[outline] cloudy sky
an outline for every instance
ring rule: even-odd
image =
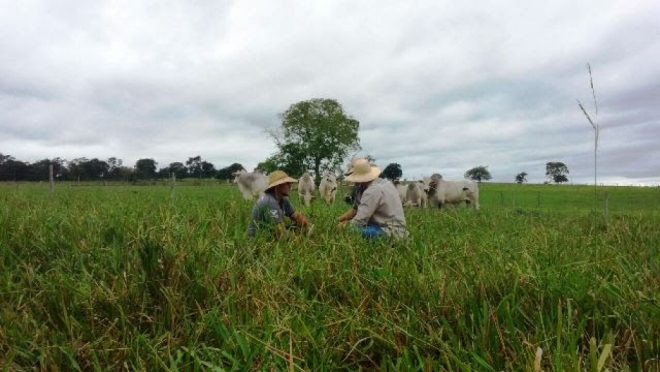
[[[361,155],[371,154],[380,166],[399,162],[407,179],[438,172],[448,179],[461,177],[468,168],[487,164],[495,181],[512,182],[516,174],[526,171],[530,182],[544,182],[546,162],[561,161],[568,166],[572,183],[593,183],[594,131],[576,103],[579,99],[601,127],[598,156],[599,180],[604,183],[660,185],[660,0],[523,1],[459,2],[454,0],[388,1],[232,1],[186,0],[132,1],[0,0],[0,153],[31,162],[46,158],[121,158],[127,166],[142,158],[154,158],[160,167],[198,155],[220,168],[236,161],[251,169],[277,149],[263,128],[278,124],[278,115],[294,103],[313,98],[333,98],[343,105],[345,112],[360,122]],[[598,109],[597,117],[586,64],[591,64]]]

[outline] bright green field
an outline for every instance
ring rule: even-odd
[[[173,197],[168,186],[84,186],[58,185],[52,196],[46,184],[0,184],[0,367],[4,370],[75,370],[296,371],[372,370],[395,371],[534,371],[537,350],[541,349],[540,369],[556,371],[660,371],[660,188],[599,187],[596,201],[593,187],[571,186],[481,184],[481,210],[406,209],[411,239],[396,245],[385,242],[365,242],[348,231],[335,231],[335,218],[349,206],[339,200],[331,209],[317,202],[310,209],[300,208],[316,226],[313,236],[277,242],[246,239],[245,231],[251,206],[232,186],[178,186]]]

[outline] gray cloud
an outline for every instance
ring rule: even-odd
[[[564,161],[574,183],[593,181],[593,131],[575,101],[579,99],[590,113],[595,115],[586,64],[592,65],[599,108],[597,118],[601,128],[599,180],[614,183],[660,183],[657,146],[660,67],[653,63],[660,55],[659,3],[645,0],[632,4],[624,1],[527,3],[509,1],[480,7],[448,1],[403,2],[318,2],[303,4],[285,1],[260,2],[254,1],[228,2],[198,1],[90,3],[33,1],[6,2],[0,23],[0,152],[31,162],[48,157],[120,157],[128,165],[143,157],[155,158],[161,166],[197,155],[221,167],[236,161],[252,168],[276,149],[263,128],[279,123],[277,115],[296,102],[317,97],[337,99],[361,124],[362,154],[372,154],[383,167],[392,161],[402,165],[405,177],[412,178],[438,171],[450,178],[460,178],[469,167],[488,165],[496,181],[512,182],[516,174],[526,170],[531,182],[542,182],[547,161]]]

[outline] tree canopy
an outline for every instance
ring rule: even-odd
[[[390,180],[392,181],[398,179],[402,176],[402,169],[400,164],[396,163],[391,163],[385,167],[380,176],[381,178],[385,178]]]
[[[528,174],[526,172],[522,172],[518,174],[517,174],[515,178],[515,182],[519,184],[521,184],[527,182],[527,178],[526,178]]]
[[[569,171],[566,165],[562,162],[547,162],[546,165],[546,175],[551,181],[555,183],[559,183],[568,182],[568,179],[566,175]]]
[[[141,159],[137,160],[134,168],[135,170],[135,174],[136,178],[141,179],[152,179],[156,177],[157,163],[154,159],[147,158],[149,159]]]
[[[359,121],[346,114],[340,104],[335,99],[311,99],[293,104],[284,112],[280,114],[281,126],[278,130],[271,130],[270,134],[274,138],[279,151],[268,159],[263,166],[274,165],[280,167],[288,166],[291,175],[298,176],[308,169],[313,170],[319,183],[322,171],[336,171],[350,152],[360,149],[358,135]]]
[[[476,167],[472,168],[465,172],[464,177],[470,179],[478,181],[476,182],[480,182],[483,180],[489,180],[492,178],[491,174],[488,170],[488,166],[483,166],[481,165]]]
[[[233,178],[234,177],[233,173],[246,169],[239,163],[234,163],[230,165],[230,166],[219,169],[216,174],[216,178],[220,179],[221,180],[229,180]]]

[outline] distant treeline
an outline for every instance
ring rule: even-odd
[[[165,179],[173,176],[178,179],[191,178],[214,178],[224,180],[231,179],[233,173],[244,168],[241,164],[237,163],[218,169],[212,163],[202,160],[201,156],[190,157],[186,162],[174,162],[165,167],[158,168],[158,164],[153,158],[139,159],[132,167],[123,165],[122,159],[111,157],[106,160],[82,158],[78,158],[68,161],[59,157],[52,159],[45,159],[32,163],[19,160],[10,155],[0,154],[0,181],[49,181],[49,167],[52,163],[54,179],[61,181],[96,181],[107,180],[126,181],[160,179]]]

